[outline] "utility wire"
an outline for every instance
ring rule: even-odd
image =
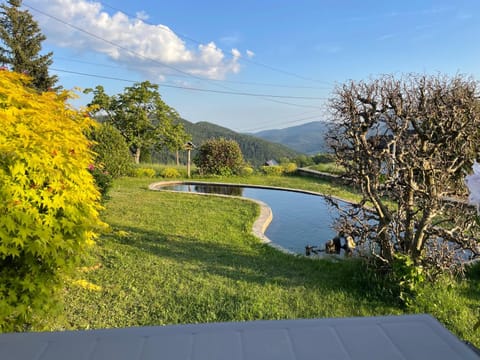
[[[309,89],[324,90],[331,88],[326,86],[324,87],[307,86],[293,85],[289,85],[270,83],[252,82],[242,81],[226,80],[210,79],[202,78],[202,80],[207,81],[223,83],[232,83],[244,85],[249,85],[269,87],[285,88],[294,89]],[[111,65],[98,63],[59,56],[55,56],[55,59],[66,61],[105,67],[120,69],[124,69],[125,68],[115,65]],[[172,74],[168,76],[173,77],[188,78],[191,76],[181,75],[180,74],[174,75]]]
[[[328,98],[318,97],[292,96],[282,95],[263,94],[243,92],[229,91],[216,90],[208,89],[204,89],[192,87],[174,85],[166,84],[159,84],[160,87],[166,87],[187,90],[212,93],[233,95],[246,96],[266,98],[279,98],[290,99],[313,100],[325,100]],[[79,75],[116,80],[123,81],[134,82],[136,81],[121,78],[98,75],[79,72],[67,70],[63,69],[51,68],[51,70],[61,72]]]
[[[199,77],[178,69],[173,66],[165,64],[155,59],[149,58],[132,50],[108,40],[65,21],[55,16],[49,14],[36,8],[24,3],[23,5],[43,15],[51,18],[63,24],[86,34],[120,49],[127,51],[140,57],[154,62],[178,72],[190,78],[194,78],[201,81],[205,81],[209,82],[210,80]],[[278,95],[276,100],[270,97],[261,96],[264,94],[247,95],[247,96],[255,96],[267,101],[285,105],[306,108],[321,109],[319,106],[303,105],[278,100]],[[132,80],[103,76],[82,73],[78,73],[78,75],[89,76],[93,76],[97,78],[103,78],[122,81],[133,82]],[[222,93],[233,95],[246,95],[248,94],[242,94],[222,85],[216,85],[229,90]],[[68,72],[58,68],[57,71]],[[168,84],[168,87],[175,87],[173,86]],[[194,88],[189,90],[195,90]],[[214,92],[213,90],[208,92]],[[167,86],[165,83],[164,86]]]
[[[307,77],[288,71],[281,69],[265,64],[256,61],[251,59],[243,57],[239,60],[244,61],[269,69],[269,70],[284,74],[289,76],[298,78],[300,79],[318,83],[324,83],[322,84],[332,85],[330,82],[322,81]],[[113,10],[120,12],[129,17],[138,18],[137,15],[130,14],[126,12],[103,1],[98,1],[103,5]],[[178,37],[188,40],[196,44],[203,44],[197,40],[180,33],[174,32]],[[155,26],[156,25],[145,20],[141,19],[144,23]],[[165,27],[160,29],[166,31]],[[227,53],[229,56],[233,56],[231,54]],[[168,29],[173,32],[170,28]]]
[[[126,51],[137,56],[146,60],[152,61],[160,65],[194,78],[205,81],[205,80],[175,67],[164,63],[155,59],[150,58],[128,48],[113,42],[84,29],[72,24],[57,17],[53,15],[49,14],[30,5],[23,3],[24,6],[33,10],[43,15],[51,18],[61,23],[74,29],[84,33],[96,39],[107,43],[122,50]]]
[[[206,79],[196,76],[170,65],[165,64],[155,59],[149,58],[123,46],[101,37],[77,26],[69,23],[53,15],[47,13],[29,5],[25,3],[23,3],[24,6],[29,8],[43,15],[51,18],[65,25],[84,33],[97,39],[105,42],[113,46],[131,53],[140,57],[174,70],[183,74],[189,77],[194,78],[198,80],[205,81],[209,82],[211,80]],[[304,107],[317,108],[314,106],[309,106],[289,103],[281,101],[263,97],[262,99],[266,101],[278,103],[293,106]],[[217,84],[219,86],[223,88],[233,92],[234,90],[230,88]]]

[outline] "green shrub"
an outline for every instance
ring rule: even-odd
[[[152,178],[156,176],[156,171],[152,168],[139,167],[134,170],[134,176],[137,177],[148,177]]]
[[[395,254],[392,264],[392,283],[397,285],[399,296],[403,303],[408,307],[412,305],[416,297],[420,295],[422,286],[426,279],[423,268],[416,265],[410,256],[403,254]]]
[[[102,169],[98,166],[91,164],[88,168],[94,179],[97,187],[101,194],[103,199],[107,198],[107,196],[108,192],[112,185],[113,178],[108,171]]]
[[[59,291],[63,281],[79,262],[94,239],[94,229],[99,226],[100,195],[87,168],[94,161],[90,143],[84,134],[95,124],[90,118],[68,106],[68,93],[43,92],[39,93],[27,87],[29,81],[25,76],[1,70],[0,84],[0,198],[0,331],[24,331],[40,325],[36,320],[61,307]]]
[[[92,149],[97,155],[95,160],[96,168],[100,168],[109,174],[114,178],[129,175],[133,168],[133,159],[124,138],[116,128],[108,124],[99,124],[90,135],[91,140],[95,142]]]
[[[302,154],[293,159],[293,163],[294,162],[300,167],[304,167],[308,166],[313,165],[314,162],[312,158],[306,155]]]
[[[200,174],[204,175],[205,174],[227,176],[239,174],[245,163],[243,157],[239,144],[233,140],[228,140],[222,138],[218,139],[211,139],[206,141],[199,147],[198,152],[194,159],[194,163],[198,167]]]
[[[283,175],[284,170],[282,166],[278,165],[275,165],[271,166],[262,166],[261,169],[263,173],[269,176],[278,176]]]
[[[167,167],[160,172],[160,175],[165,178],[178,178],[181,176],[179,171],[177,169],[173,168]]]
[[[335,162],[335,157],[333,154],[325,153],[320,153],[318,154],[313,156],[312,159],[315,164],[326,163],[330,163]]]

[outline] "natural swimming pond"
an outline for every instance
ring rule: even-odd
[[[157,189],[165,190],[202,193],[209,193],[244,197],[262,201],[272,209],[273,219],[264,234],[274,243],[294,253],[305,254],[305,245],[313,245],[323,247],[326,242],[335,236],[335,232],[331,227],[337,215],[336,210],[329,205],[323,196],[292,191],[260,188],[255,187],[208,184],[194,184],[184,183],[180,184],[162,186]]]

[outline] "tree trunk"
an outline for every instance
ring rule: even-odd
[[[139,164],[140,162],[140,155],[141,151],[139,147],[137,148],[136,148],[134,156],[134,160],[135,164]]]
[[[177,166],[181,165],[179,163],[179,151],[177,148],[176,153],[176,164]]]

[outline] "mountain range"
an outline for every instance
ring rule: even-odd
[[[325,141],[325,135],[327,135],[329,123],[322,121],[317,121],[282,129],[279,129],[262,131],[250,134],[268,141],[284,145],[298,152],[311,155],[328,152],[328,148]]]
[[[293,159],[303,154],[311,155],[328,152],[324,139],[325,135],[328,130],[328,123],[320,121],[313,122],[283,129],[269,130],[248,134],[239,133],[227,128],[208,122],[201,122],[193,123],[183,119],[177,120],[183,125],[186,132],[192,136],[192,141],[195,145],[199,146],[205,141],[212,138],[222,138],[235,140],[239,145],[246,161],[255,166],[261,165],[267,161],[273,159],[278,161],[283,158]],[[174,158],[173,154],[166,151],[155,154],[155,160],[162,162],[172,162]],[[180,152],[180,159],[182,163],[186,163],[186,153]]]
[[[255,166],[261,165],[267,161],[273,159],[278,160],[282,158],[294,158],[302,154],[284,145],[278,143],[274,143],[248,134],[242,134],[221,126],[207,122],[201,122],[193,123],[183,119],[178,120],[183,125],[186,132],[192,136],[192,141],[195,145],[199,146],[205,141],[212,138],[222,138],[235,140],[239,145],[246,161]],[[164,162],[172,162],[172,153],[164,152],[156,155],[157,160]],[[185,154],[180,154],[182,162],[185,162]]]

